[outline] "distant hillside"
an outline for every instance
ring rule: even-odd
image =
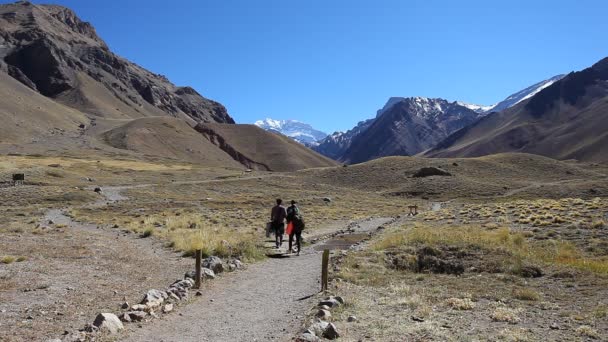
[[[124,125],[117,127],[102,134],[103,139],[114,148],[137,152],[143,155],[196,163],[211,167],[243,168],[243,166],[231,156],[206,139],[183,120],[164,117],[156,117],[152,118],[143,118],[130,121]]]
[[[608,86],[608,57],[587,69],[569,74],[560,80],[543,89],[535,95],[513,107],[502,112],[492,114],[464,129],[456,132],[424,155],[435,157],[470,157],[511,151],[533,153],[560,159],[577,159],[587,161],[608,161]]]
[[[400,156],[380,158],[367,162],[346,167],[305,170],[302,174],[321,184],[376,192],[391,196],[406,198],[425,198],[442,200],[460,198],[477,198],[503,196],[508,197],[554,197],[558,198],[569,197],[592,197],[608,195],[608,181],[597,181],[605,177],[603,168],[596,171],[590,165],[559,161],[538,155],[518,153],[507,153],[474,158],[429,158]],[[450,176],[413,177],[422,167],[435,167],[448,172]]]
[[[241,163],[252,169],[275,171],[293,171],[308,168],[335,166],[336,162],[313,151],[283,135],[266,131],[254,125],[203,124],[199,124],[194,128],[207,139]]]

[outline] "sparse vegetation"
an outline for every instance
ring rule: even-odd
[[[0,258],[0,262],[4,264],[9,264],[13,263],[16,259],[15,257],[11,256],[2,256],[4,257]]]
[[[540,298],[540,294],[539,296],[538,292],[533,289],[527,288],[517,288],[513,290],[513,297],[520,300],[531,301],[538,301]]]
[[[521,320],[518,315],[520,311],[502,306],[499,306],[494,310],[490,316],[492,320],[499,322],[506,322],[512,324],[518,324]]]

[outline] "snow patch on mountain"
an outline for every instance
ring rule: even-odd
[[[498,112],[504,110],[530,98],[535,95],[542,90],[548,87],[554,83],[560,80],[566,76],[562,74],[537,83],[531,86],[513,94],[508,97],[491,108],[488,112]]]
[[[314,129],[311,125],[295,120],[277,120],[270,118],[265,118],[267,119],[255,121],[254,125],[266,130],[280,133],[293,139],[296,141],[308,146],[314,146],[318,145],[318,142],[328,136],[327,133]]]

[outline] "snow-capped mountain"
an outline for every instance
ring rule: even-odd
[[[350,163],[358,163],[385,156],[398,155],[414,155],[432,147],[452,133],[474,122],[479,118],[484,115],[457,103],[438,98],[411,97],[407,98],[391,98],[380,112],[380,114],[368,128],[353,138],[348,148],[338,160]]]
[[[542,90],[548,87],[554,83],[560,80],[567,75],[558,75],[548,79],[535,84],[529,87],[515,93],[511,95],[504,100],[493,106],[488,112],[499,112],[511,107],[521,102],[530,98],[535,95]]]
[[[489,106],[473,104],[457,101],[457,104],[470,109],[478,113],[486,113],[490,112],[492,108],[496,105],[487,105]]]
[[[330,135],[321,141],[313,149],[322,154],[336,160],[357,161],[389,153],[406,153],[410,154],[422,147],[428,147],[429,142],[435,142],[443,136],[463,127],[462,124],[468,124],[492,112],[502,111],[530,98],[545,88],[564,77],[564,75],[558,75],[535,84],[509,96],[505,100],[493,105],[479,105],[459,101],[451,102],[441,99],[430,99],[422,97],[390,97],[382,108],[377,111],[374,118],[360,122],[352,129],[346,132],[337,132]],[[398,144],[407,142],[408,146],[402,146],[400,152],[396,150],[391,151],[392,147],[381,146],[386,149],[383,153],[371,151],[370,142],[358,143],[352,148],[353,142],[358,141],[359,136],[367,132],[372,126],[376,126],[375,122],[382,118],[397,105],[407,101],[407,117],[413,120],[411,122],[402,118],[391,124],[400,127],[398,129],[384,122],[384,134],[382,129],[376,130],[375,135],[385,135],[377,139],[392,139],[396,141],[388,141],[387,144]],[[391,132],[401,131],[404,125],[415,126],[422,130],[422,135],[426,134],[426,138],[422,137],[420,142],[413,140],[408,137],[398,136],[389,136]],[[364,149],[368,151],[360,155],[354,149]],[[465,110],[475,112],[463,114]],[[425,122],[421,124],[421,120]]]
[[[316,146],[318,142],[328,136],[328,134],[315,129],[311,125],[295,120],[275,120],[267,117],[265,120],[259,120],[254,123],[257,126],[268,131],[274,131],[289,137],[307,146]]]
[[[343,132],[336,132],[319,141],[317,146],[311,147],[317,152],[335,160],[339,160],[347,149],[350,147],[353,139],[367,129],[374,121],[374,118],[359,122],[353,129]]]

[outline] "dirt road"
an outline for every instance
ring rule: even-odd
[[[200,341],[287,341],[299,330],[304,316],[313,305],[312,300],[305,298],[318,293],[320,286],[320,276],[321,254],[312,248],[306,248],[301,255],[278,259],[271,258],[264,262],[250,265],[246,270],[230,274],[213,281],[202,290],[203,296],[198,298],[196,302],[179,309],[179,314],[174,314],[141,328],[131,327],[122,341],[136,342],[151,341],[175,342]],[[385,223],[390,219],[373,219],[358,223],[354,228],[354,233],[360,233],[374,230],[379,226]]]

